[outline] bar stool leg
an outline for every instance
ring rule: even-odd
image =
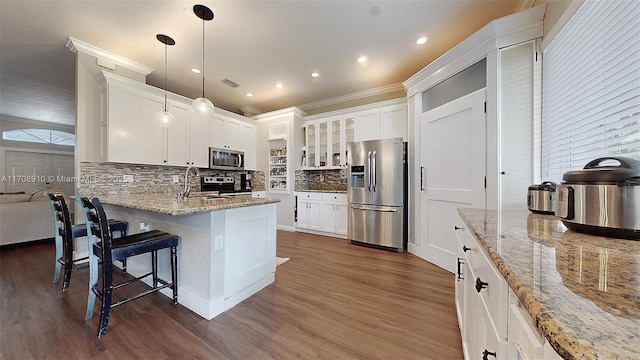
[[[97,289],[99,261],[97,256],[90,254],[89,257],[89,288],[85,320],[90,320],[93,316],[95,303],[96,299],[96,295],[94,291]]]
[[[108,324],[111,305],[112,300],[113,284],[112,274],[111,269],[104,270],[107,267],[111,268],[112,264],[109,262],[103,262],[103,284],[102,296],[101,313],[98,337],[99,338],[106,334]]]
[[[172,282],[173,298],[174,304],[178,304],[178,296],[177,275],[177,248],[172,246],[171,251],[171,270]]]
[[[71,238],[69,242],[65,241],[64,248],[64,263],[65,267],[63,283],[62,287],[62,291],[68,290],[73,264],[73,239]]]
[[[155,288],[157,287],[158,279],[157,271],[158,269],[157,264],[157,260],[158,256],[157,251],[153,251],[151,254],[152,258],[152,264],[153,288]]]
[[[56,235],[55,238],[55,265],[54,272],[53,283],[58,283],[59,281],[61,271],[62,263],[61,263],[63,255],[63,251],[62,238],[58,235]]]

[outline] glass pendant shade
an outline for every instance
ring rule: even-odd
[[[165,52],[164,85],[164,110],[157,112],[154,116],[155,121],[158,127],[168,127],[172,126],[175,120],[175,116],[171,113],[167,111],[167,84],[166,86],[167,78],[167,47],[175,45],[175,41],[170,37],[166,35],[162,34],[157,34],[156,39],[165,45]]]
[[[213,115],[215,110],[213,103],[205,97],[205,29],[204,27],[205,21],[211,21],[214,17],[213,12],[207,7],[203,5],[195,5],[193,8],[194,14],[199,18],[203,20],[202,23],[202,97],[195,99],[192,104],[192,108],[196,114],[207,117]]]
[[[213,103],[209,100],[205,98],[201,97],[196,99],[192,102],[192,107],[193,109],[198,115],[203,116],[210,116],[215,112]]]
[[[161,110],[163,111],[158,111],[154,116],[156,123],[159,127],[168,127],[172,126],[175,120],[175,116],[171,113],[165,110]]]

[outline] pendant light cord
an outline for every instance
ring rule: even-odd
[[[202,90],[202,98],[205,98],[205,21],[203,18],[202,23]]]
[[[164,110],[166,113],[167,109],[167,52],[168,44],[165,43],[165,54],[164,79]]]

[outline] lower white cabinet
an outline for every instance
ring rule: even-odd
[[[456,284],[455,289],[455,300],[462,340],[465,359],[508,359],[507,346],[507,317],[506,312],[508,300],[508,286],[505,279],[499,273],[480,245],[473,237],[460,218],[458,218],[454,230],[458,239]]]
[[[534,359],[557,360],[562,358],[553,350],[546,340],[536,329],[531,318],[479,243],[473,236],[462,220],[458,216],[454,229],[457,239],[457,266],[455,290],[455,302],[465,359]]]
[[[297,206],[298,212],[297,229],[318,231],[330,236],[333,234],[340,235],[347,235],[347,195],[342,193],[298,192],[297,198],[298,200]]]

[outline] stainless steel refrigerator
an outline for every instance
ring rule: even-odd
[[[406,161],[406,146],[402,138],[391,138],[387,139],[347,143],[348,185],[348,238],[351,242],[367,244],[403,251],[406,246],[406,176],[407,172]]]

